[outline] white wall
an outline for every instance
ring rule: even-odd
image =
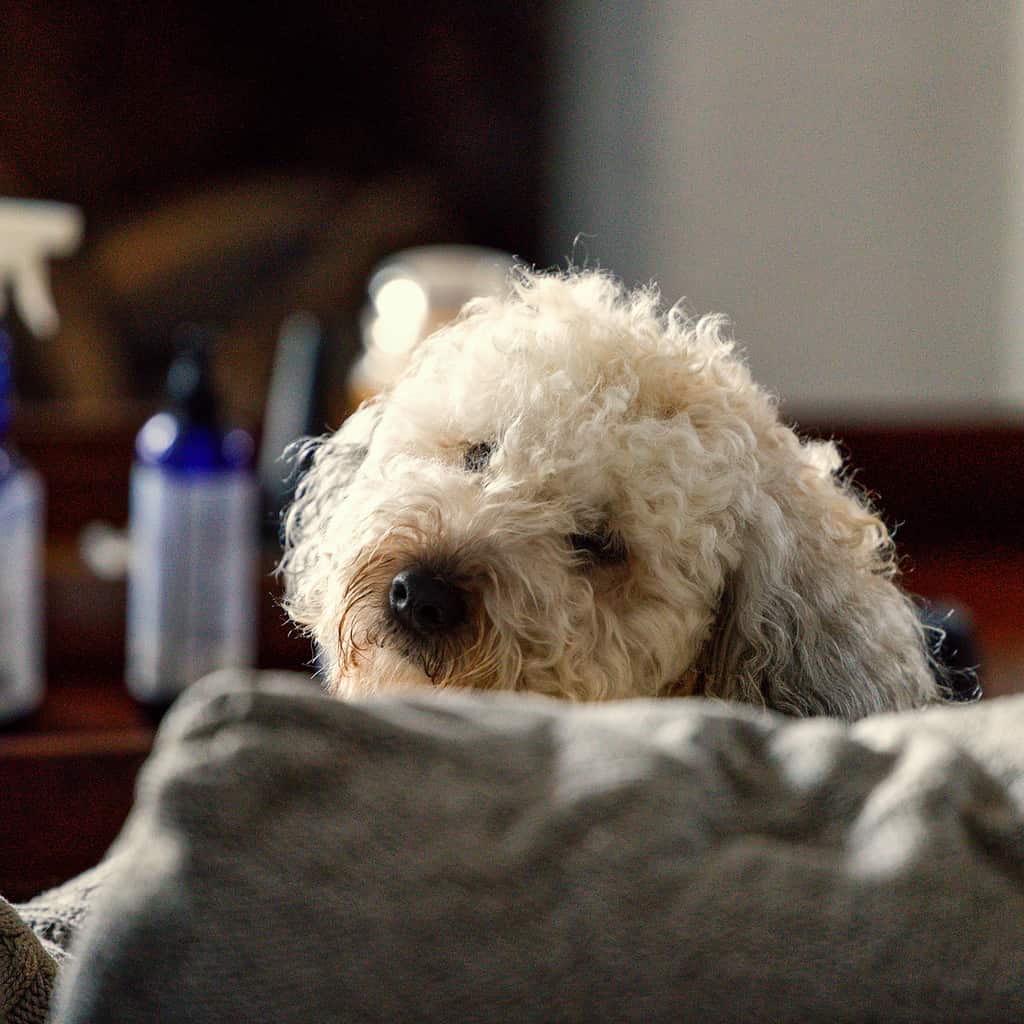
[[[760,380],[779,393],[792,414],[843,419],[925,420],[1017,417],[1024,409],[1024,14],[1019,3],[926,3],[729,0],[685,3],[569,2],[561,5],[553,124],[549,257],[563,263],[578,232],[586,236],[575,252],[633,281],[657,280],[669,301],[685,295],[692,310],[727,312]]]

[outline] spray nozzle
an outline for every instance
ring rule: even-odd
[[[76,249],[81,239],[83,228],[83,218],[78,208],[68,204],[36,200],[0,199],[0,316],[5,312],[7,284],[11,290],[14,305],[26,328],[38,337],[54,334],[59,324],[57,311],[50,291],[46,260],[51,257],[68,255]]]
[[[192,421],[202,423],[214,422],[217,414],[217,401],[212,379],[211,350],[215,340],[215,334],[211,328],[194,324],[186,324],[179,328],[175,337],[175,348],[177,353],[168,371],[166,387],[168,395],[176,407]]]

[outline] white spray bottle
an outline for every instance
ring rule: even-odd
[[[0,726],[21,719],[39,707],[44,693],[43,668],[43,579],[44,491],[39,475],[16,452],[7,435],[11,417],[11,345],[9,335],[0,328]],[[5,313],[8,291],[23,326],[40,337],[54,333],[59,323],[46,279],[46,258],[71,253],[81,238],[82,218],[77,208],[57,203],[0,199],[0,318]]]

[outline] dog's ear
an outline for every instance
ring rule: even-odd
[[[384,399],[382,395],[363,404],[334,434],[302,440],[290,446],[285,455],[298,479],[293,499],[282,515],[281,527],[283,554],[277,572],[284,577],[290,613],[301,623],[306,618],[297,595],[296,581],[305,575],[305,568],[318,562],[325,532],[324,523],[367,456],[371,440],[382,411]]]
[[[755,514],[747,526],[741,562],[729,575],[710,637],[697,665],[703,691],[709,695],[755,702],[795,715],[827,714],[851,720],[876,711],[919,705],[938,696],[923,631],[915,607],[895,584],[896,567],[891,539],[881,520],[835,474],[840,460],[832,444],[800,443],[793,435],[765,477],[773,482],[759,493]]]

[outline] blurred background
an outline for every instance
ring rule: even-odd
[[[64,200],[83,208],[87,233],[78,254],[51,267],[62,327],[53,340],[16,339],[17,434],[42,463],[51,494],[50,529],[70,537],[95,518],[124,521],[131,436],[158,400],[177,324],[192,320],[216,326],[215,372],[228,417],[260,433],[284,323],[293,312],[312,313],[323,335],[311,429],[334,429],[352,405],[351,371],[362,350],[360,326],[373,267],[410,246],[450,243],[493,247],[536,266],[601,265],[632,283],[657,281],[667,300],[727,314],[758,379],[782,397],[784,413],[808,432],[836,436],[912,555],[970,550],[972,576],[997,547],[1005,563],[1020,541],[1022,414],[1024,410],[1024,61],[1024,7],[1018,3],[845,4],[798,0],[783,5],[566,0],[500,5],[482,14],[478,4],[317,1],[258,17],[242,5],[17,1],[3,5],[0,57],[0,195]]]
[[[592,233],[592,249],[627,278],[656,279],[672,299],[684,294],[695,308],[722,310],[732,317],[758,374],[802,415],[897,424],[1018,418],[1024,405],[1021,157],[1024,153],[1023,11],[1019,3],[846,4],[797,0],[778,5],[729,0],[716,3],[571,4],[561,7],[557,85],[553,90],[555,170],[547,203],[554,229],[545,235],[551,257],[573,230]]]
[[[295,312],[312,313],[323,332],[316,431],[335,428],[350,406],[349,374],[361,351],[360,320],[373,267],[406,247],[444,243],[494,247],[537,266],[601,265],[632,283],[658,281],[668,302],[684,296],[693,312],[726,312],[759,380],[783,397],[783,412],[806,432],[835,437],[898,535],[909,590],[962,603],[976,619],[989,694],[1018,689],[1024,657],[1018,620],[1024,607],[1024,176],[1024,5],[1016,1],[979,4],[727,0],[693,3],[570,0],[505,4],[312,1],[259,12],[249,4],[10,0],[0,7],[0,195],[69,201],[83,209],[87,235],[78,253],[51,268],[62,328],[52,340],[16,337],[17,440],[45,475],[49,497],[47,656],[51,688],[91,676],[120,679],[124,591],[88,576],[77,557],[81,530],[96,519],[124,524],[133,435],[157,403],[177,324],[197,320],[219,329],[214,369],[230,417],[261,433],[283,324]],[[305,665],[309,650],[287,637],[268,582],[260,664]]]
[[[23,396],[71,399],[81,411],[154,394],[165,370],[172,327],[186,318],[218,324],[220,382],[238,413],[259,419],[279,325],[296,308],[318,313],[341,335],[353,325],[371,267],[384,256],[418,243],[470,242],[499,247],[532,264],[599,263],[630,281],[659,281],[668,300],[728,313],[758,375],[800,417],[849,423],[971,423],[1016,420],[1024,401],[1024,343],[1021,320],[1024,199],[1015,175],[1024,141],[1019,50],[1022,14],[1018,3],[892,5],[795,2],[776,7],[738,0],[718,3],[526,2],[480,12],[477,4],[310,2],[262,19],[235,5],[70,2],[57,5],[29,1],[5,4],[0,49],[0,195],[63,199],[84,208],[88,234],[80,255],[53,268],[64,327],[56,342],[22,347],[18,379]]]
[[[167,367],[172,329],[185,318],[217,324],[223,333],[218,354],[220,383],[234,411],[256,419],[262,411],[274,340],[285,316],[299,308],[320,314],[342,335],[362,302],[369,270],[384,255],[415,242],[482,241],[539,258],[544,98],[547,61],[546,11],[539,4],[503,5],[481,20],[476,4],[305,3],[258,18],[247,5],[70,2],[59,5],[33,1],[4,4],[0,51],[0,195],[61,199],[83,207],[88,237],[77,258],[54,268],[56,298],[65,322],[58,339],[22,352],[19,379],[23,396],[72,399],[83,412],[154,394]]]

